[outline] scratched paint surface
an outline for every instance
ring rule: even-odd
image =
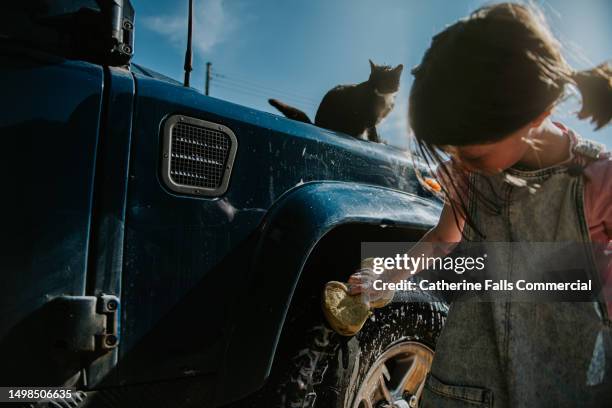
[[[318,203],[320,212],[338,210],[347,211],[358,202],[369,198],[373,203],[364,216],[385,219],[397,215],[398,209],[384,203],[376,204],[377,187],[402,193],[403,200],[424,201],[416,195],[432,198],[418,186],[407,154],[393,147],[364,141],[201,95],[197,91],[137,75],[137,97],[128,192],[123,289],[124,334],[121,351],[121,379],[127,382],[182,376],[185,372],[202,373],[218,365],[229,334],[227,309],[234,299],[249,290],[249,260],[256,245],[258,230],[270,209],[284,197],[315,182],[331,181],[343,183],[342,204],[333,187],[329,188],[329,205]],[[235,133],[238,140],[238,148],[228,190],[222,198],[205,198],[177,195],[164,187],[160,175],[160,131],[164,118],[172,114],[181,114],[225,125]],[[436,206],[421,206],[414,218],[435,222]],[[168,356],[163,366],[148,358],[153,353]],[[224,289],[229,281],[236,285],[230,289]],[[403,212],[410,212],[409,203]]]

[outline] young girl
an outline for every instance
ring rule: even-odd
[[[446,200],[439,221],[407,255],[428,255],[431,244],[474,241],[493,242],[610,242],[612,234],[612,156],[599,144],[582,138],[561,124],[550,121],[549,115],[570,85],[576,85],[582,94],[583,108],[578,117],[592,119],[598,129],[608,124],[612,116],[612,69],[606,64],[585,72],[574,72],[561,55],[560,47],[537,12],[524,5],[506,3],[483,7],[435,36],[420,65],[412,71],[415,78],[410,96],[409,121],[424,160],[441,164],[436,171]],[[595,302],[522,303],[514,302],[455,302],[451,306],[446,324],[436,346],[436,354],[421,395],[420,407],[527,407],[612,406],[612,308],[604,292]],[[377,296],[371,284],[372,272],[361,270],[349,278],[351,292]],[[530,261],[509,252],[500,254],[499,260],[511,273],[518,272]],[[591,277],[603,285],[611,278],[609,268],[590,259]],[[388,270],[382,277],[390,282],[411,277],[402,270]],[[443,162],[443,152],[452,158]]]

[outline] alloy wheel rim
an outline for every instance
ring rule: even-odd
[[[416,408],[420,397],[426,376],[430,369],[434,353],[430,348],[420,343],[412,341],[402,341],[392,345],[379,357],[368,371],[358,391],[352,408]]]

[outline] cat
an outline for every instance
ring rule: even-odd
[[[371,72],[368,80],[359,84],[339,85],[330,90],[323,98],[317,111],[314,123],[317,126],[375,142],[381,142],[376,130],[376,125],[387,116],[394,106],[395,95],[399,88],[400,77],[404,66],[400,64],[394,68],[389,66],[376,65],[369,59]],[[269,103],[276,108],[288,118],[307,123],[312,123],[306,114],[300,110],[275,99],[269,99]]]

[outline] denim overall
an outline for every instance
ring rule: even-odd
[[[526,303],[506,301],[484,302],[452,302],[444,329],[439,338],[431,370],[426,379],[419,406],[423,408],[496,407],[612,407],[612,347],[611,326],[604,300],[587,302]],[[577,141],[573,148],[574,157],[571,162],[536,170],[520,170],[513,166],[505,172],[527,181],[528,185],[539,184],[537,192],[531,195],[527,188],[509,184],[501,174],[492,176],[470,173],[471,182],[482,192],[494,187],[502,199],[499,214],[490,214],[486,211],[479,211],[473,192],[469,192],[469,211],[478,229],[486,235],[485,242],[549,242],[558,241],[589,242],[590,238],[583,205],[584,181],[576,160],[594,160],[604,146],[576,135]],[[511,271],[518,271],[527,260],[508,251],[499,258]],[[464,228],[469,241],[481,240],[467,222]],[[601,280],[589,255],[591,271],[584,271],[593,279]],[[485,184],[485,176],[492,185]]]

